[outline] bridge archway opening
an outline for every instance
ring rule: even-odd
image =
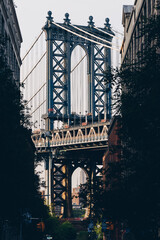
[[[88,94],[89,88],[88,84],[87,65],[87,54],[83,48],[79,45],[77,45],[73,50],[71,56],[71,112],[73,113],[85,115],[89,110],[89,99],[88,101],[89,92]]]
[[[74,218],[82,218],[86,217],[87,212],[87,208],[83,208],[82,201],[83,200],[79,198],[79,193],[83,184],[85,184],[87,181],[87,177],[88,177],[86,173],[82,168],[79,167],[73,172],[72,177],[72,214]]]

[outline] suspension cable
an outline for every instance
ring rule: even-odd
[[[45,82],[38,90],[27,102],[27,103],[24,104],[27,105],[28,105],[31,100],[32,102],[32,100],[41,90],[46,84]],[[71,73],[74,71],[83,60],[87,55],[86,53],[81,59],[71,71]],[[60,66],[58,66],[57,70],[58,70]],[[32,115],[34,113],[33,111]],[[64,62],[64,61],[63,60],[63,62]],[[40,106],[41,106],[41,105],[40,104]]]
[[[113,32],[114,31],[116,33],[117,33],[122,36],[124,36],[124,34],[118,31],[113,29],[114,28],[111,28]]]
[[[46,101],[46,99],[34,110],[31,114],[31,115],[37,111]]]
[[[53,23],[53,24],[69,32],[82,38],[103,46],[107,48],[109,48],[115,50],[119,52],[119,49],[115,48],[112,47],[102,43],[96,41],[83,36],[72,31],[54,22]],[[77,27],[73,25],[70,25],[79,30],[83,32],[88,34],[89,35],[106,42],[110,44],[112,44],[112,43],[106,40],[100,38]],[[46,54],[46,52],[45,52],[36,64],[25,78],[22,82],[23,83],[33,71],[37,66]],[[22,60],[22,62],[29,53],[36,43],[42,34],[44,32],[42,31],[37,38],[25,55]],[[41,90],[46,84],[45,82],[40,88],[29,100],[25,105],[27,105]],[[71,74],[74,71],[83,60],[86,56],[88,54],[85,54],[81,59],[71,71]],[[31,114],[31,115],[36,111],[43,105],[46,100],[44,100]],[[104,31],[98,28],[94,27],[96,29],[104,33],[113,36],[111,37],[115,37],[115,36]],[[118,37],[115,38],[119,39]]]
[[[83,60],[87,55],[86,53],[81,59],[75,66],[71,71],[71,73],[76,69]]]
[[[38,90],[27,102],[25,105],[29,104],[29,103],[40,91],[46,84],[46,81]],[[58,68],[56,69],[57,71],[60,67],[59,65]],[[62,64],[64,61],[63,59]],[[28,78],[28,74],[27,77],[25,78]],[[38,64],[37,62],[36,66]],[[39,60],[39,62],[40,62],[40,61]],[[24,78],[24,80],[25,80],[25,79]]]
[[[107,32],[99,28],[95,27],[94,28],[101,32],[106,34],[117,39],[121,39],[113,34]]]
[[[23,104],[25,105],[29,104],[29,103],[41,90],[46,84],[45,82],[38,90],[27,102],[28,103]]]
[[[113,45],[115,45],[113,43],[99,37],[94,35],[95,34],[92,34],[74,25],[70,24],[70,25],[76,29],[85,33],[93,37],[105,42],[110,44]],[[109,34],[106,32],[105,31],[106,34],[110,35],[112,34]],[[97,28],[96,28],[96,29],[100,30]],[[113,34],[112,36],[114,36]],[[95,28],[95,27],[94,26],[94,28]],[[103,32],[104,32],[104,31],[103,30]]]
[[[22,63],[26,57],[34,46],[41,36],[43,32],[43,29],[37,38],[31,46],[30,48],[27,52],[22,59]]]
[[[34,67],[33,67],[26,77],[25,76],[24,80],[21,82],[24,83],[24,81],[28,80],[27,79],[33,71],[41,61],[44,57],[46,55],[46,51],[41,57]]]
[[[112,47],[102,43],[98,42],[87,37],[84,37],[83,35],[75,33],[75,32],[68,29],[54,22],[53,23],[53,24],[60,28],[62,28],[62,29],[71,33],[84,39],[97,44],[107,48],[111,48],[109,49],[115,50],[119,52],[119,49],[115,48]]]

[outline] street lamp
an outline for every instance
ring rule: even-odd
[[[87,124],[87,111],[85,111],[86,115],[85,116],[85,121]]]
[[[81,125],[81,112],[79,113],[80,115],[80,127]]]

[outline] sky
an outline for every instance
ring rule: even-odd
[[[112,27],[117,30],[123,33],[122,20],[122,9],[123,5],[127,5],[134,4],[134,0],[55,0],[57,1],[51,0],[13,0],[16,6],[16,10],[19,23],[22,35],[23,41],[21,51],[21,56],[23,56],[29,48],[41,31],[41,29],[44,25],[46,21],[47,12],[51,10],[55,22],[62,23],[64,18],[65,13],[69,13],[72,24],[83,25],[87,25],[88,20],[89,16],[93,16],[96,27],[104,27],[105,18],[109,18]]]

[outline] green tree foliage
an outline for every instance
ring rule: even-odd
[[[51,218],[46,219],[45,224],[45,233],[50,235],[52,236],[54,240],[58,240],[59,238],[60,233],[59,232],[60,227],[60,223],[58,219],[59,218],[52,216],[54,217],[49,217]]]
[[[74,227],[73,227],[71,223],[66,221],[67,222],[65,222],[60,225],[59,232],[59,240],[75,240],[76,238],[76,231]]]
[[[72,213],[74,218],[83,218],[85,214],[85,209],[72,209]]]
[[[131,230],[134,234],[136,239],[144,240],[158,239],[158,230],[160,219],[160,163],[159,159],[160,133],[160,95],[159,93],[160,85],[160,16],[154,16],[147,20],[145,19],[141,27],[141,33],[137,38],[144,37],[143,51],[139,52],[134,62],[131,62],[129,57],[120,70],[113,70],[108,79],[112,79],[112,86],[116,87],[114,94],[117,112],[120,116],[120,121],[121,129],[118,134],[121,140],[121,159],[120,163],[110,165],[112,176],[108,177],[107,186],[110,184],[110,177],[117,179],[115,188],[110,188],[105,197],[106,201],[105,208],[107,217],[114,219],[118,219],[124,222]]]
[[[89,208],[90,213],[90,217],[96,221],[97,219],[101,219],[103,214],[102,203],[103,205],[103,200],[104,198],[102,197],[104,193],[102,186],[102,178],[97,176],[96,176],[91,183],[88,179],[87,182],[85,184],[81,184],[80,186],[80,190],[79,197],[83,207],[85,208]]]
[[[84,231],[80,231],[77,235],[77,236],[76,240],[88,240],[89,239],[89,235],[88,232]]]
[[[75,229],[70,222],[67,221],[63,223],[60,223],[59,219],[57,217],[53,216],[45,220],[45,234],[48,234],[53,237],[54,240],[75,240],[76,238],[76,231]]]
[[[97,236],[97,240],[102,240],[103,238],[102,227],[102,223],[98,221],[94,227],[94,232],[95,232]]]
[[[27,211],[31,213],[32,217],[48,217],[48,211],[44,205],[40,195],[38,191],[39,187],[39,181],[38,176],[34,174],[35,162],[34,164],[35,156],[35,148],[31,139],[31,133],[28,116],[25,115],[25,111],[20,90],[20,84],[14,79],[13,74],[6,62],[4,48],[5,50],[5,42],[1,42],[0,45],[0,131],[1,135],[0,152],[0,186],[1,192],[0,217],[0,221],[7,220],[18,226],[19,222],[22,221],[22,215]]]

